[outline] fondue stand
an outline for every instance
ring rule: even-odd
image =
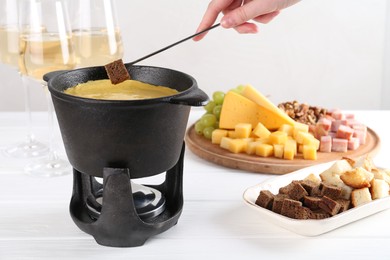
[[[73,186],[73,192],[70,207],[70,211],[72,218],[78,227],[85,232],[92,235],[99,244],[110,246],[124,247],[129,246],[139,246],[144,244],[147,239],[168,229],[176,224],[180,216],[183,205],[182,180],[183,174],[184,145],[179,160],[175,166],[166,172],[165,182],[157,186],[144,186],[131,182],[130,170],[121,168],[105,168],[103,171],[103,184],[101,184],[92,176],[80,172],[74,169]],[[102,201],[104,198],[104,208]]]
[[[185,147],[184,138],[191,106],[203,106],[208,99],[207,95],[199,89],[194,78],[181,72],[163,68],[126,65],[132,79],[159,86],[164,86],[177,90],[177,94],[158,98],[138,100],[100,100],[78,97],[66,94],[64,90],[82,83],[108,78],[104,67],[85,68],[71,71],[50,73],[45,76],[52,98],[67,156],[73,168],[73,190],[70,206],[70,213],[75,224],[83,231],[92,235],[100,245],[118,247],[131,247],[143,245],[148,238],[167,230],[177,223],[182,211],[183,203],[183,164]],[[165,181],[159,185],[142,185],[134,183],[132,179],[143,178],[165,173]]]

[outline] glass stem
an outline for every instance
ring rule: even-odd
[[[25,111],[26,119],[25,117],[27,129],[27,139],[28,143],[33,143],[35,138],[33,134],[32,127],[32,115],[31,111],[30,94],[30,90],[29,85],[27,81],[28,80],[25,76],[21,75],[22,82],[25,102]]]
[[[49,137],[49,156],[51,161],[53,161],[57,159],[57,154],[54,148],[54,137],[55,133],[54,122],[54,110],[50,94],[46,83],[42,83],[44,89],[47,102],[48,112],[48,116],[49,132],[50,130]]]

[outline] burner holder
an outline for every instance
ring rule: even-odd
[[[178,162],[170,169],[165,173],[165,181],[159,185],[143,185],[160,191],[165,198],[165,210],[160,214],[152,218],[142,219],[137,213],[136,206],[134,201],[132,188],[130,184],[131,178],[131,170],[127,168],[111,168],[107,167],[103,169],[103,184],[99,183],[93,176],[73,170],[73,192],[70,204],[70,213],[73,220],[78,227],[83,231],[93,236],[97,243],[104,246],[121,247],[131,247],[140,246],[144,244],[148,238],[163,232],[176,225],[181,214],[183,205],[183,166],[185,146],[184,141]],[[98,218],[92,218],[88,206],[91,202],[95,207],[101,207],[101,211]],[[104,199],[102,206],[96,202],[96,197],[102,195]]]

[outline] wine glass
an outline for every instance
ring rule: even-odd
[[[73,39],[75,51],[77,67],[101,66],[123,57],[123,47],[120,30],[117,24],[115,7],[113,0],[71,0],[70,4],[72,29]]]
[[[9,66],[18,71],[19,45],[18,14],[17,1],[13,0],[0,0],[0,62]],[[5,148],[4,153],[9,157],[21,159],[39,157],[48,153],[48,147],[42,143],[36,140],[31,128],[32,122],[30,104],[30,89],[25,85],[26,78],[22,76],[24,94],[24,98],[26,117],[26,123],[28,131],[27,137],[24,141]]]
[[[42,83],[46,92],[50,130],[50,140],[49,155],[32,162],[25,166],[26,173],[36,176],[59,176],[67,174],[71,172],[71,167],[68,161],[64,160],[59,157],[54,149],[54,131],[53,106],[47,86],[43,80],[43,75],[49,72],[59,70],[67,70],[75,68],[75,59],[71,35],[71,30],[67,7],[65,0],[20,0],[19,5],[20,56],[19,63],[21,73]]]

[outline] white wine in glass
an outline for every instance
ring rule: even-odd
[[[75,61],[69,17],[65,0],[20,0],[19,5],[20,16],[19,20],[20,40],[20,54],[19,65],[21,73],[42,83],[45,89],[47,99],[49,122],[51,131],[50,142],[50,151],[48,156],[32,162],[25,167],[26,172],[31,175],[38,176],[59,176],[71,173],[71,167],[68,161],[59,158],[53,146],[54,140],[54,131],[53,108],[52,102],[46,85],[43,80],[43,75],[49,72],[60,70],[67,70],[75,68]]]
[[[18,14],[18,10],[17,1],[13,0],[0,0],[0,62],[13,68],[15,72],[19,72],[18,64],[19,58],[19,37]],[[25,77],[22,77],[24,94],[24,100],[26,115],[27,137],[24,141],[5,147],[3,152],[7,157],[19,159],[29,159],[43,156],[48,153],[48,147],[36,139],[32,131],[32,123],[30,103],[30,90],[26,85],[26,81]]]
[[[77,0],[71,0],[70,5],[72,17],[71,21],[72,25],[73,40],[75,49],[77,67],[101,66],[123,57],[123,46],[120,29],[117,24],[115,7],[113,0],[85,0],[81,1]]]

